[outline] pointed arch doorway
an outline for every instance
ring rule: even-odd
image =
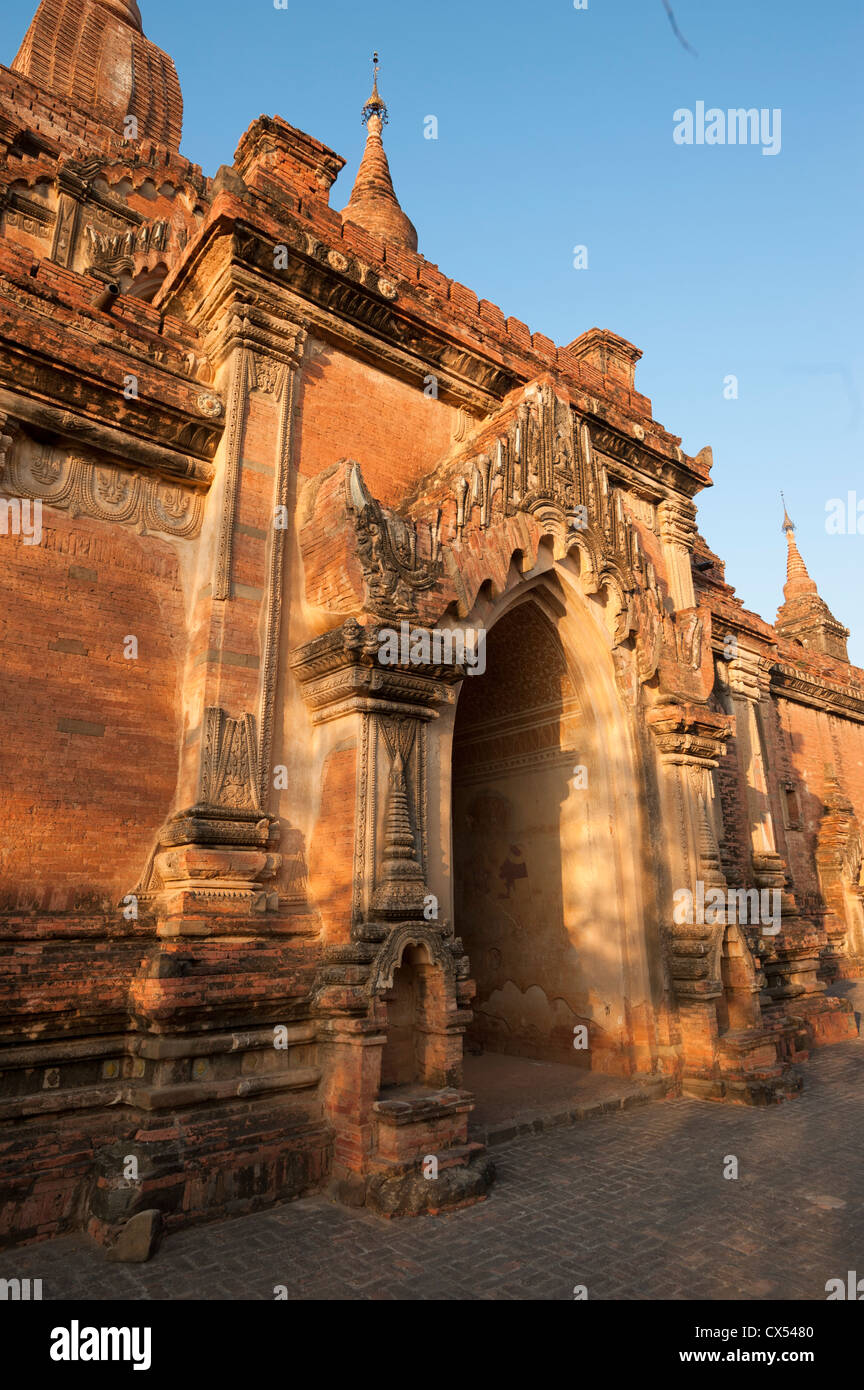
[[[558,613],[542,596],[529,593],[506,610],[487,632],[485,674],[463,680],[455,714],[452,751],[452,852],[455,931],[462,940],[477,988],[473,1021],[465,1034],[466,1082],[472,1089],[473,1057],[496,1057],[555,1064],[566,1088],[587,1071],[628,1075],[634,1070],[633,973],[643,973],[640,1007],[645,1008],[644,970],[628,958],[639,916],[624,861],[638,852],[627,815],[616,821],[616,799],[622,777],[634,776],[619,723],[605,741],[596,715],[604,700],[568,659],[561,634],[587,619]]]

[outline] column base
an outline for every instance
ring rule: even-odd
[[[859,1035],[852,1000],[834,996],[814,995],[804,995],[797,998],[777,1003],[763,1010],[766,1018],[787,1020],[803,1032],[808,1050],[818,1046],[857,1039]]]
[[[473,1096],[468,1092],[450,1087],[435,1091],[426,1088],[400,1087],[372,1106],[373,1150],[360,1172],[341,1166],[336,1170],[330,1193],[339,1201],[355,1207],[364,1206],[379,1215],[388,1217],[430,1214],[465,1206],[484,1199],[494,1179],[494,1164],[486,1155],[485,1144],[467,1141],[467,1120],[473,1108]]]
[[[353,1207],[364,1206],[376,1215],[388,1218],[431,1215],[476,1204],[486,1198],[495,1178],[495,1166],[482,1144],[472,1143],[402,1162],[382,1159],[373,1159],[365,1176],[348,1172],[336,1177],[329,1191],[336,1200]]]
[[[794,1098],[802,1089],[802,1077],[789,1059],[800,1054],[790,1049],[788,1034],[793,1031],[792,1026],[784,1020],[778,1026],[731,1030],[717,1039],[717,1071],[682,1076],[682,1093],[696,1098],[752,1106],[770,1105]]]

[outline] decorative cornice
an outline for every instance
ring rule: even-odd
[[[464,672],[459,666],[413,666],[409,669],[396,666],[381,666],[377,660],[381,644],[377,625],[364,628],[352,617],[341,627],[298,648],[290,662],[307,704],[313,712],[313,722],[320,723],[350,712],[377,709],[409,714],[427,720],[435,718],[439,706],[455,702],[453,686],[463,678]]]
[[[82,415],[76,411],[62,409],[0,387],[0,411],[6,414],[7,420],[16,420],[18,429],[22,425],[32,427],[68,444],[71,449],[85,449],[103,455],[110,461],[122,459],[127,465],[141,467],[172,482],[178,480],[200,490],[208,489],[214,477],[213,465],[208,461],[196,459],[133,435],[111,423],[104,423]]]
[[[706,705],[659,705],[647,712],[646,721],[655,739],[662,762],[669,764],[697,765],[702,768],[715,769],[725,753],[725,746],[732,733],[732,722],[728,716],[712,710]]]
[[[486,353],[473,333],[456,340],[439,315],[432,322],[427,305],[430,296],[398,270],[369,265],[336,232],[329,240],[287,211],[281,212],[278,227],[267,218],[268,230],[250,223],[248,207],[236,200],[210,221],[182,264],[168,277],[160,301],[163,308],[202,327],[216,321],[229,265],[231,281],[246,282],[252,295],[265,294],[310,332],[364,360],[373,362],[420,389],[431,372],[437,379],[439,397],[467,407],[475,417],[489,416],[509,392],[535,378],[538,365],[529,352],[522,371],[510,342],[506,365],[495,357],[494,343]],[[644,495],[691,497],[710,481],[700,459],[688,459],[679,443],[649,419],[640,425],[610,403],[571,383],[559,389],[590,422],[597,447],[615,461],[615,473]],[[280,269],[276,269],[276,249],[280,249]]]
[[[804,705],[830,710],[855,721],[864,722],[864,686],[856,687],[828,681],[824,677],[808,673],[801,668],[779,662],[770,666],[770,691],[773,696],[785,698]]]
[[[221,400],[195,380],[180,372],[181,351],[167,343],[136,341],[127,330],[122,339],[115,324],[108,334],[94,322],[63,307],[63,319],[52,318],[51,302],[30,294],[7,281],[0,281],[0,392],[7,398],[0,405],[25,421],[44,414],[43,426],[52,427],[49,417],[59,411],[71,419],[82,419],[92,431],[108,430],[133,436],[143,449],[153,446],[206,460],[214,457],[223,428]],[[51,320],[53,339],[62,327],[68,334],[63,357],[46,355],[46,320]],[[135,377],[137,396],[123,393],[128,376]],[[195,369],[195,353],[186,352],[191,371]],[[83,368],[85,358],[99,367]],[[173,371],[172,351],[178,362]]]
[[[697,527],[695,505],[688,499],[675,498],[663,500],[658,510],[661,538],[664,544],[682,547],[691,552],[693,551]]]

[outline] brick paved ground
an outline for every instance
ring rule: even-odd
[[[302,1200],[261,1214],[180,1232],[169,1239],[153,1262],[142,1267],[108,1265],[101,1254],[77,1236],[0,1255],[0,1277],[42,1277],[45,1299],[272,1299],[275,1285],[286,1285],[292,1300],[571,1299],[574,1285],[585,1284],[592,1299],[825,1299],[825,1281],[864,1267],[864,1040],[823,1050],[805,1066],[806,1091],[799,1100],[766,1110],[731,1108],[687,1099],[656,1102],[516,1141],[494,1151],[499,1176],[490,1201],[451,1215],[390,1223],[333,1205],[324,1198]],[[722,1176],[725,1155],[739,1158],[740,1178],[731,1182]]]

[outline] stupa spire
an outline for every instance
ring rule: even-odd
[[[349,202],[342,214],[343,220],[352,222],[388,243],[413,251],[418,249],[417,231],[401,208],[394,189],[387,156],[383,146],[382,131],[389,118],[388,109],[378,90],[379,57],[377,51],[373,57],[373,91],[362,111],[362,119],[367,128],[366,146]]]
[[[849,632],[834,616],[818,592],[817,585],[810,576],[795,539],[796,526],[790,517],[783,497],[784,511],[783,529],[787,538],[787,581],[784,587],[784,602],[777,615],[776,629],[780,636],[792,641],[807,649],[814,650],[848,663],[847,642]]]
[[[136,0],[41,0],[11,68],[41,88],[57,95],[105,126],[123,140],[151,139],[173,150],[178,150],[182,132],[183,101],[178,78],[172,59],[143,35],[141,11]],[[137,127],[129,127],[129,118],[134,118]]]
[[[788,550],[787,557],[787,582],[784,588],[784,595],[787,600],[800,595],[818,593],[817,585],[811,578],[798,548],[795,536],[796,526],[789,516],[784,497],[781,492],[784,508],[784,519],[782,529],[786,533]]]

